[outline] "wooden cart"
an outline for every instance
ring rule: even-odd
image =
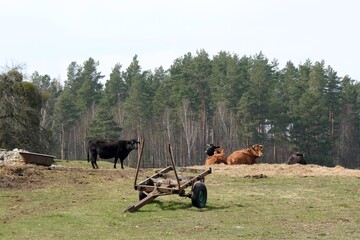
[[[138,157],[137,167],[134,184],[134,189],[139,192],[139,201],[135,204],[125,209],[124,212],[133,212],[139,209],[148,203],[152,202],[156,197],[175,194],[181,197],[191,197],[192,205],[198,208],[203,208],[206,206],[207,196],[207,189],[204,182],[205,180],[205,176],[211,173],[211,168],[205,169],[186,168],[175,167],[175,166],[170,145],[169,146],[169,152],[171,163],[171,165],[159,171],[137,184],[137,180],[141,161],[141,157],[144,144],[144,140],[143,139]],[[187,187],[191,187],[190,191],[186,191]],[[196,176],[189,176],[190,173]]]

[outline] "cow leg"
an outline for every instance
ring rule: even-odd
[[[114,169],[116,169],[117,159],[119,158],[115,157],[114,162]]]
[[[91,162],[93,169],[98,169],[99,168],[97,164],[97,156],[98,158],[97,154],[93,155],[91,157]]]
[[[123,164],[123,159],[120,159],[121,167],[123,169],[124,169]]]
[[[95,168],[96,160],[96,156],[97,158],[96,153],[94,157],[94,154],[91,154],[91,164],[94,170],[96,167]]]
[[[95,168],[95,162],[92,158],[91,160],[91,164],[93,168],[94,170]]]
[[[93,169],[98,169],[99,168],[97,164],[96,159],[95,160],[91,160],[91,162]]]

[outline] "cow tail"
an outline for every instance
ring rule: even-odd
[[[89,162],[90,161],[89,158],[89,146],[87,149],[87,161]]]

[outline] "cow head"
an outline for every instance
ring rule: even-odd
[[[135,139],[133,139],[128,142],[130,145],[132,150],[133,149],[138,149],[138,145],[141,143]]]
[[[251,150],[252,154],[257,157],[262,157],[263,155],[262,151],[263,149],[263,145],[257,144],[256,144],[252,146],[250,150]]]
[[[214,152],[214,156],[216,154],[224,154],[224,149],[220,148],[216,148]]]
[[[304,157],[306,155],[302,152],[296,152],[295,155],[298,156]]]
[[[208,156],[212,156],[214,155],[214,151],[219,148],[220,148],[220,146],[216,146],[213,144],[207,144],[208,146],[207,150],[205,152]]]

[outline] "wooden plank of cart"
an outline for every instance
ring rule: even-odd
[[[133,212],[139,209],[145,205],[151,202],[157,197],[175,194],[179,195],[181,197],[187,197],[191,198],[192,205],[198,208],[203,208],[206,206],[207,198],[207,189],[205,185],[205,176],[211,173],[211,168],[205,169],[200,169],[180,167],[176,167],[174,162],[170,144],[169,145],[169,152],[171,163],[171,165],[161,170],[154,172],[156,173],[137,184],[137,180],[140,166],[142,153],[144,144],[144,139],[142,142],[138,159],[134,184],[134,189],[139,192],[139,201],[135,204],[125,209],[124,212]],[[191,186],[191,190],[185,190]],[[196,175],[194,176],[189,176],[189,174]]]

